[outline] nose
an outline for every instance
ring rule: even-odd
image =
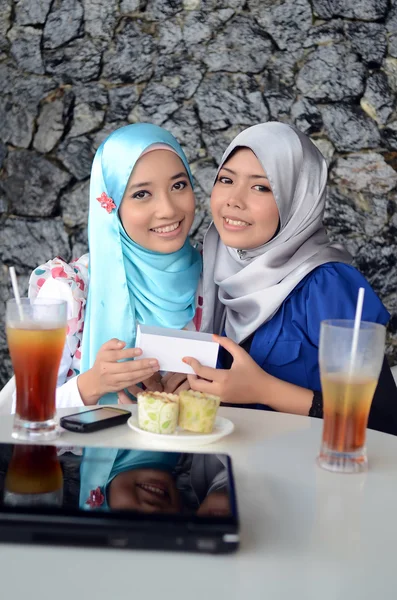
[[[233,190],[233,192],[227,199],[227,206],[233,208],[244,209],[244,202],[242,194],[237,191],[238,190]]]
[[[164,191],[158,195],[156,203],[156,214],[157,218],[162,219],[172,219],[176,214],[176,208],[171,195],[167,192]]]
[[[228,207],[233,208],[242,209],[246,208],[245,203],[244,195],[245,197],[245,191],[243,182],[235,182],[234,186],[227,186],[226,189],[227,190],[226,195],[226,203]]]

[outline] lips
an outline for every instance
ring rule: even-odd
[[[166,491],[156,485],[148,484],[137,484],[137,487],[148,493],[153,494],[158,497],[163,499],[168,495]]]
[[[171,233],[177,230],[180,226],[182,221],[179,221],[166,225],[156,228],[152,228],[151,231],[161,234]]]
[[[252,224],[239,218],[230,216],[224,216],[222,217],[223,221],[223,227],[227,230],[236,232],[244,230],[250,227],[251,227]]]
[[[152,496],[152,498],[157,498],[160,500],[164,500],[169,498],[168,488],[165,482],[157,480],[152,480],[139,483],[135,485],[146,493]]]
[[[224,217],[225,222],[230,225],[235,226],[248,226],[251,224],[245,221],[228,218],[229,217]]]

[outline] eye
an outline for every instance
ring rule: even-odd
[[[144,190],[139,190],[141,191],[138,191],[133,194],[133,198],[136,199],[142,200],[147,198],[150,194],[148,191]]]
[[[253,187],[255,190],[264,193],[271,192],[270,188],[266,186],[261,185],[257,185]]]
[[[172,188],[173,189],[178,191],[181,190],[185,189],[187,186],[188,185],[186,181],[179,181],[175,182]]]
[[[218,179],[219,182],[223,184],[229,185],[233,183],[233,182],[229,177],[221,176]]]

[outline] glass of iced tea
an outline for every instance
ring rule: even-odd
[[[67,303],[61,300],[39,299],[31,300],[23,297],[19,306],[14,299],[7,302],[6,325],[7,339],[16,381],[16,411],[14,422],[13,437],[24,440],[51,440],[58,436],[58,430],[55,418],[56,404],[55,400],[58,371],[65,343],[67,322]]]
[[[352,356],[354,321],[340,320],[322,321],[320,336],[319,359],[323,401],[323,432],[321,448],[317,461],[318,465],[327,470],[349,473],[367,471],[366,430],[371,405],[384,359],[385,339],[385,326],[376,323],[360,322],[357,349]]]
[[[63,472],[57,454],[57,447],[39,444],[35,445],[18,444],[14,446],[13,454],[6,475],[4,485],[4,501],[5,505],[35,507],[44,505],[51,506],[61,506],[63,498]]]

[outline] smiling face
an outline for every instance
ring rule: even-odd
[[[126,187],[119,211],[120,218],[127,234],[133,241],[147,249],[162,253],[170,253],[179,250],[185,242],[194,219],[195,205],[195,198],[188,176],[181,160],[176,153],[166,150],[154,150],[142,156],[135,165]]]
[[[279,223],[279,211],[265,173],[255,154],[249,148],[240,148],[222,165],[211,195],[211,209],[214,223],[224,244],[229,247],[246,250],[256,248],[268,242],[276,233]]]
[[[121,510],[136,510],[148,513],[178,513],[180,506],[179,494],[174,481],[170,473],[156,469],[137,469],[135,470],[125,471],[116,476],[111,482],[108,489],[108,503],[111,508]]]

